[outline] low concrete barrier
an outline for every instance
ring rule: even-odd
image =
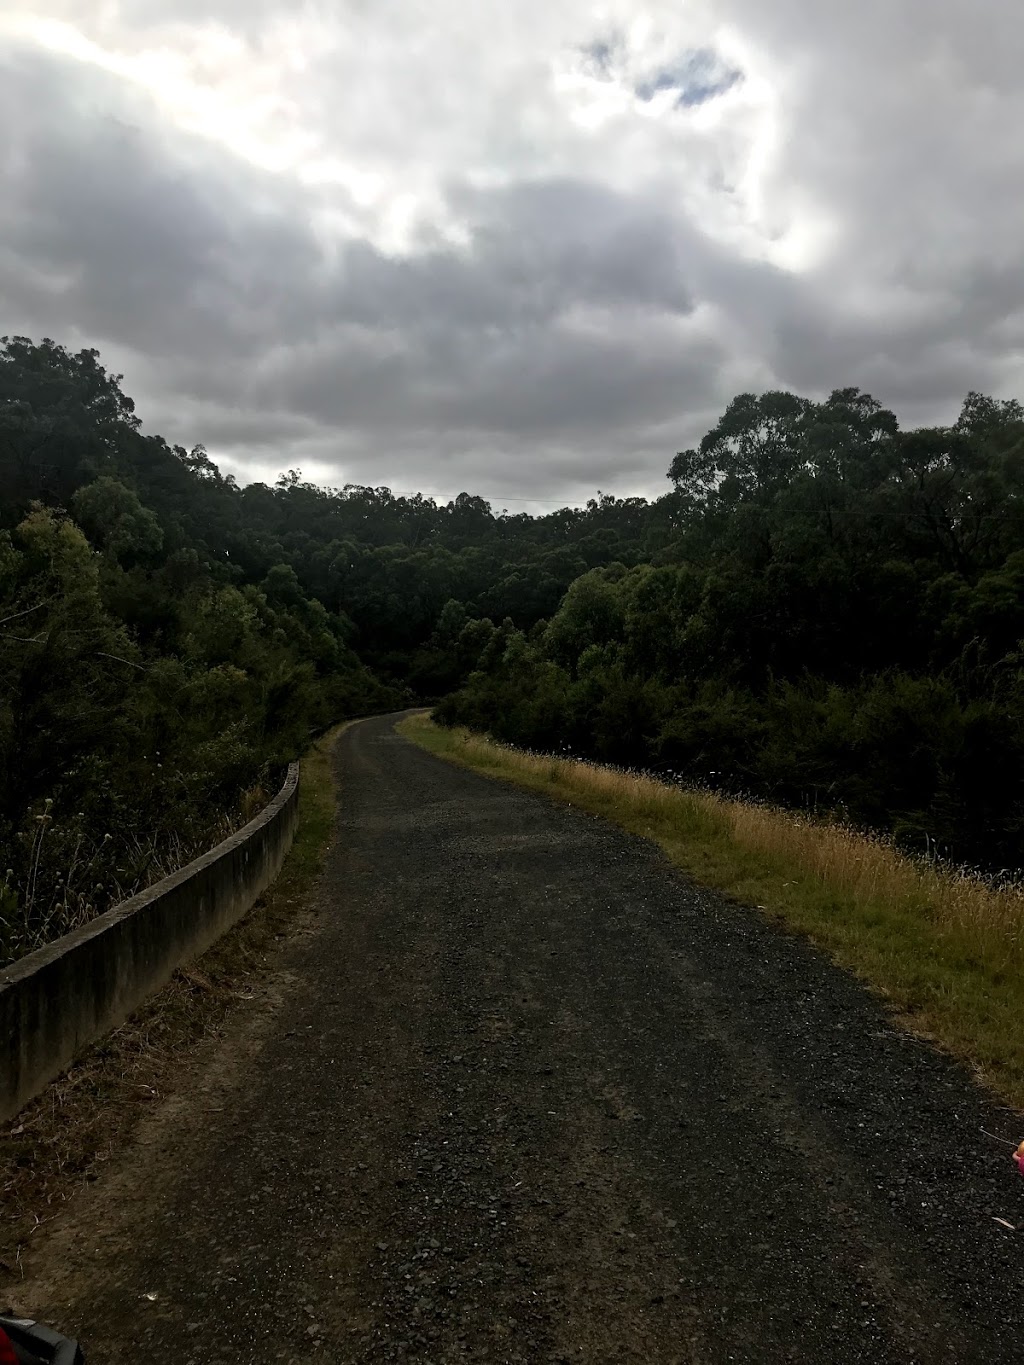
[[[248,911],[275,877],[293,841],[298,815],[299,765],[291,764],[284,785],[271,803],[247,825],[194,862],[57,941],[0,970],[0,1123],[14,1116],[23,1105],[66,1068],[82,1048],[116,1027],[171,977],[175,969],[207,948]]]

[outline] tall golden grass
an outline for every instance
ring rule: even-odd
[[[704,883],[754,905],[812,939],[886,998],[915,1028],[971,1063],[994,1089],[1017,1106],[1024,1105],[1024,893],[1014,885],[997,885],[966,871],[912,859],[881,837],[758,803],[737,800],[582,761],[520,752],[461,729],[444,730],[419,714],[400,726],[407,736],[441,757],[588,809],[660,844],[672,860]]]

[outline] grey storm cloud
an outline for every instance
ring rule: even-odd
[[[982,1],[973,27],[952,4],[865,5],[867,31],[794,0],[765,10],[751,0],[707,5],[706,37],[630,23],[630,5],[602,35],[523,22],[497,46],[435,43],[413,61],[403,46],[408,5],[341,5],[290,72],[288,12],[276,4],[185,8],[141,0],[109,8],[81,51],[22,29],[0,49],[2,330],[97,346],[136,399],[146,425],[183,444],[201,440],[243,478],[298,465],[326,481],[382,482],[451,495],[461,488],[551,502],[593,490],[659,492],[672,452],[700,436],[735,391],[781,385],[814,395],[850,383],[864,386],[910,421],[948,420],[970,387],[1009,395],[1024,388],[1024,164],[1013,121],[1024,109],[1010,49],[1023,31],[1014,6]],[[298,127],[301,149],[266,165],[231,133],[233,109],[268,110],[266,138]],[[130,66],[177,44],[191,83],[179,100]],[[225,98],[200,129],[181,109],[216,66]],[[38,11],[67,27],[77,10],[56,3]]]

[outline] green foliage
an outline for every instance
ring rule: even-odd
[[[76,520],[97,547],[103,550],[116,562],[153,559],[162,548],[163,534],[155,514],[143,506],[134,492],[116,479],[104,476],[75,492],[70,507]]]
[[[223,529],[204,517],[207,498],[240,499],[200,450],[188,456],[139,435],[131,404],[89,351],[74,357],[48,342],[37,348],[19,338],[0,351],[0,469],[7,480],[0,506],[16,510],[0,539],[0,963],[89,918],[211,843],[273,788],[282,764],[306,748],[310,736],[340,717],[402,704],[404,693],[378,682],[347,645],[352,623],[312,595],[291,564],[274,560],[257,575],[235,570],[216,543]]]
[[[0,860],[10,868],[2,923],[22,925],[0,953],[8,957],[38,934],[100,909],[138,884],[137,869],[171,863],[209,840],[248,790],[273,783],[276,768],[304,748],[311,734],[340,717],[447,694],[518,632],[540,633],[577,576],[617,561],[628,566],[642,561],[665,531],[642,500],[599,496],[583,509],[542,517],[496,515],[483,499],[463,493],[445,507],[420,496],[398,497],[385,488],[320,489],[292,468],[273,485],[239,486],[221,474],[202,446],[188,450],[142,433],[132,403],[92,349],[72,353],[53,342],[14,337],[0,343]],[[29,891],[36,816],[47,798],[53,803],[38,874]]]
[[[527,747],[562,749],[614,763],[676,772],[688,779],[802,808],[834,810],[857,823],[893,832],[905,845],[991,866],[1019,866],[1024,819],[1024,408],[970,394],[954,427],[900,432],[895,417],[867,395],[846,388],[819,405],[789,394],[740,395],[698,447],[678,454],[668,472],[676,492],[649,509],[648,527],[660,526],[650,563],[613,565],[584,573],[571,584],[542,634],[485,651],[463,687],[441,705],[437,716]]]
[[[803,808],[828,809],[962,859],[1017,867],[1024,824],[1024,407],[970,393],[953,427],[900,432],[895,416],[857,388],[838,389],[822,403],[779,392],[738,396],[699,445],[672,460],[672,491],[654,502],[599,494],[584,506],[538,517],[500,512],[465,492],[446,505],[359,485],[321,489],[291,469],[273,485],[236,486],[198,445],[190,451],[142,433],[132,405],[96,354],[13,337],[0,345],[0,847],[22,916],[42,802],[53,800],[34,897],[57,905],[61,863],[102,868],[100,906],[128,886],[141,858],[103,850],[103,833],[121,850],[136,832],[157,862],[177,841],[191,848],[327,723],[358,712],[441,698],[438,714],[516,743],[663,770]]]

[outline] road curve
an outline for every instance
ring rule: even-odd
[[[75,1279],[33,1307],[77,1328],[92,1350],[90,1365],[246,1365],[250,1362],[824,1362],[1007,1362],[1023,1360],[1022,1237],[997,1222],[1024,1223],[1024,1183],[982,1128],[1016,1138],[1015,1118],[986,1099],[963,1070],[899,1031],[854,981],[760,917],[690,883],[651,846],[591,816],[446,765],[408,744],[384,717],[351,727],[337,747],[340,811],[313,932],[291,951],[291,985],[263,1038],[236,1062],[223,1099],[151,1149],[136,1148],[114,1182],[102,1237],[83,1237]]]

